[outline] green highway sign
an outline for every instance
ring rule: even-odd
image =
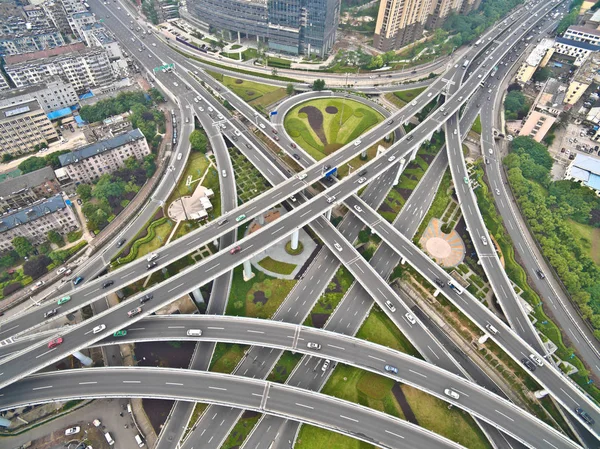
[[[166,69],[174,69],[174,65],[172,62],[171,64],[167,64],[154,68],[153,71],[154,72]]]

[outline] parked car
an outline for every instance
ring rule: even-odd
[[[80,427],[76,426],[65,430],[65,436],[68,436],[76,434],[80,432]]]

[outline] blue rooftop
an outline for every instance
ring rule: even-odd
[[[143,139],[144,137],[143,133],[138,129],[134,129],[134,130],[124,133],[107,140],[100,141],[59,156],[59,160],[62,167],[72,164],[101,153],[117,148],[135,140]]]
[[[65,208],[66,206],[61,194],[58,194],[53,197],[41,201],[18,211],[6,215],[0,216],[0,233],[5,232],[18,226],[35,220],[43,216]]]
[[[600,190],[600,160],[581,154],[577,154],[572,164],[571,171],[571,175],[576,179],[582,182],[589,187],[596,190]]]
[[[561,37],[556,37],[555,40],[557,43],[561,43],[583,49],[591,51],[600,51],[600,46],[594,45],[586,42],[578,41]]]

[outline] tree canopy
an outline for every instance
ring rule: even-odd
[[[199,130],[195,130],[190,134],[189,139],[192,150],[204,153],[206,154],[208,141],[206,135],[203,131]]]
[[[507,119],[512,120],[518,119],[522,119],[527,113],[529,108],[525,95],[520,91],[515,90],[508,93],[505,98],[504,105]]]
[[[313,82],[313,86],[312,87],[314,91],[320,91],[325,89],[325,80],[323,79],[317,79]]]
[[[18,236],[12,240],[12,244],[15,250],[20,257],[26,257],[34,253],[34,248],[30,241],[26,237]]]

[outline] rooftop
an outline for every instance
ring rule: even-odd
[[[78,43],[56,47],[50,49],[18,55],[12,55],[4,57],[6,65],[16,64],[27,61],[41,59],[59,55],[81,51],[86,49],[85,43],[79,41]]]
[[[555,39],[556,43],[560,43],[566,45],[572,46],[578,48],[591,51],[600,51],[600,46],[594,45],[589,43],[566,38],[562,37],[556,37]]]
[[[16,105],[8,105],[0,108],[0,120],[13,120],[18,116],[22,114],[28,113],[32,111],[41,110],[41,107],[36,99],[32,100],[23,102]]]
[[[571,175],[576,179],[582,182],[587,186],[595,190],[600,190],[600,160],[581,154],[577,154],[571,165]]]
[[[13,178],[7,178],[0,182],[0,198],[7,197],[15,193],[28,188],[35,187],[47,181],[56,179],[55,178],[54,170],[50,167],[44,167],[44,168]]]
[[[35,220],[43,216],[60,210],[66,207],[66,205],[61,195],[57,193],[57,195],[48,199],[37,202],[27,208],[22,209],[12,213],[8,213],[4,215],[0,216],[0,233],[5,232],[18,226]]]
[[[547,53],[548,50],[554,46],[554,39],[543,39],[533,50],[527,58],[526,62],[529,66],[536,67],[539,65]]]
[[[568,28],[566,32],[584,33],[600,37],[600,30],[598,30],[594,28],[590,28],[582,26],[578,26],[574,25]]]
[[[59,160],[62,167],[78,162],[82,160],[104,152],[109,151],[124,145],[129,142],[144,138],[144,136],[138,128],[133,130],[119,135],[107,140],[100,141],[59,156]]]

